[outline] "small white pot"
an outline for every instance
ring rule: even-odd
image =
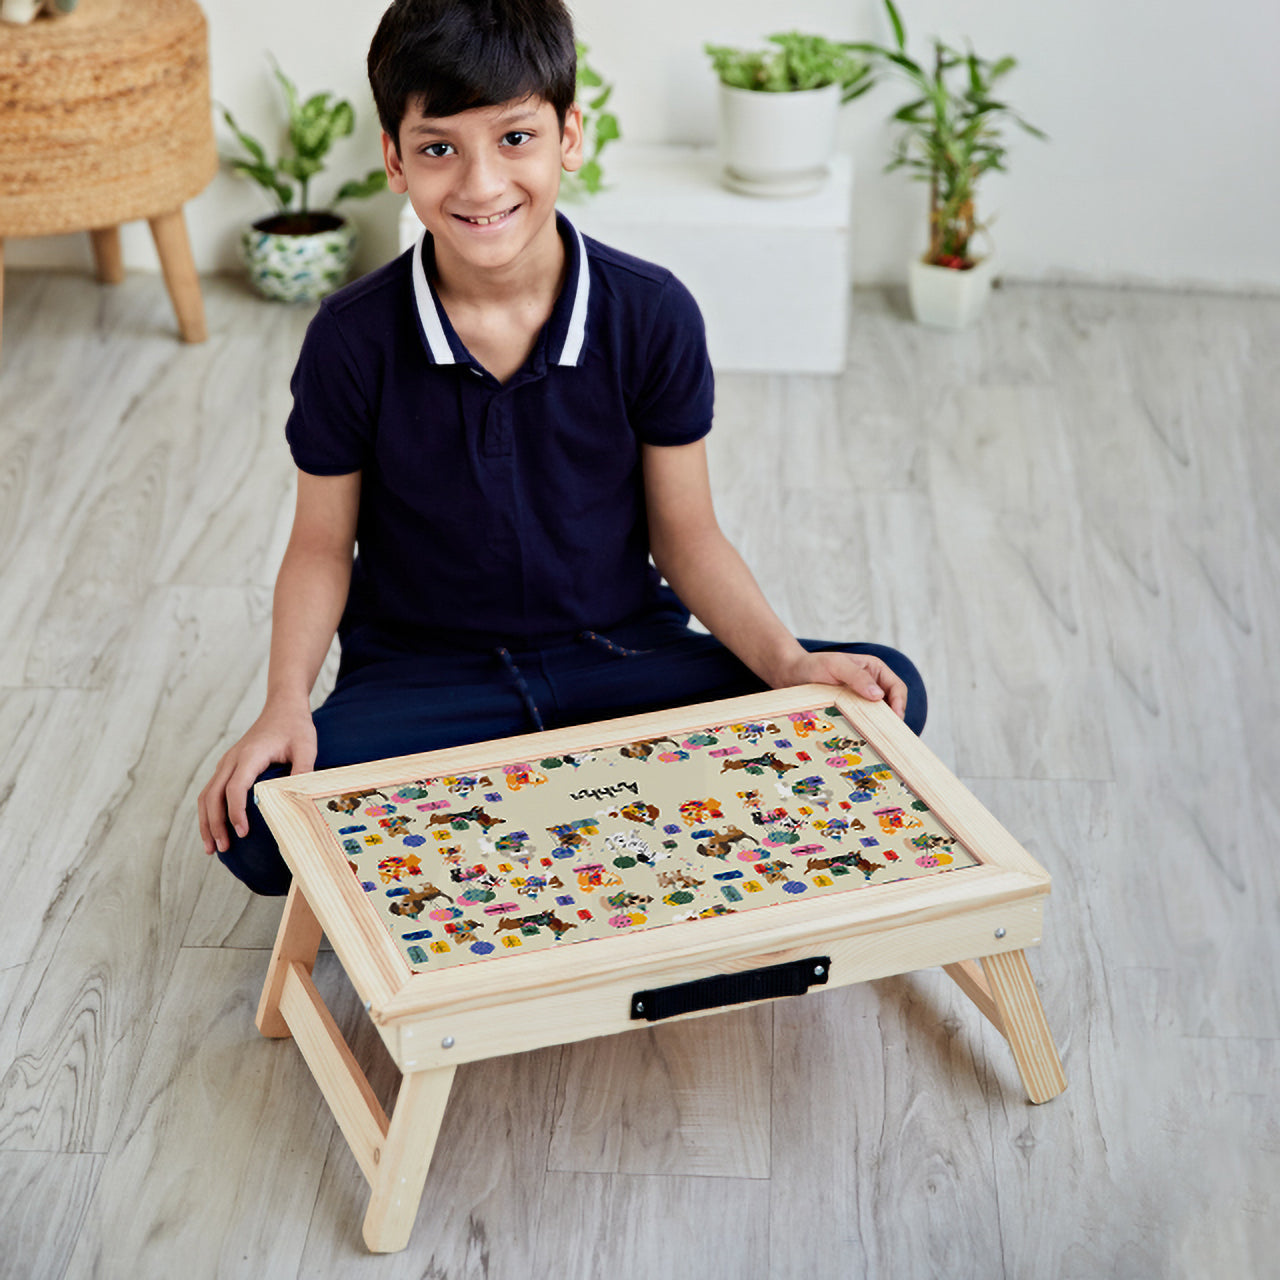
[[[938,266],[914,259],[909,265],[908,287],[913,315],[919,323],[933,327],[954,330],[964,329],[981,313],[990,290],[994,272],[994,257],[989,255],[967,270]]]
[[[834,149],[837,118],[842,90],[839,85],[794,92],[766,92],[734,88],[720,83],[720,152],[723,165],[723,181],[730,189],[750,195],[795,197],[819,191],[827,177],[829,162]]]
[[[26,24],[32,21],[43,6],[43,0],[0,0],[0,20],[16,25]]]
[[[75,10],[78,0],[0,0],[0,21],[18,25],[26,24],[32,21],[42,12],[54,17],[65,15]]]

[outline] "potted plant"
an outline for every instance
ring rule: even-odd
[[[353,132],[356,118],[351,104],[324,91],[302,102],[294,85],[273,61],[274,74],[283,91],[288,113],[288,146],[273,163],[262,145],[239,127],[229,111],[223,108],[223,118],[249,157],[228,157],[233,169],[258,183],[274,200],[278,212],[256,221],[242,232],[239,247],[253,285],[263,296],[280,301],[317,301],[345,282],[357,240],[356,229],[334,207],[343,200],[369,197],[387,187],[384,168],[372,169],[363,179],[342,184],[327,208],[311,208],[310,181],[325,170],[325,159],[333,144]]]
[[[991,170],[1004,171],[1005,152],[1001,126],[1010,121],[1037,138],[1046,136],[994,95],[996,84],[1017,65],[1008,55],[993,62],[977,56],[971,49],[963,54],[934,37],[932,70],[907,55],[905,27],[892,0],[883,0],[895,37],[895,48],[860,42],[853,46],[910,83],[914,97],[891,117],[901,127],[887,171],[908,168],[915,179],[930,183],[929,242],[925,255],[909,264],[909,291],[914,315],[922,323],[952,329],[965,327],[982,309],[994,274],[994,256],[975,257],[974,237],[987,226],[976,219],[976,189],[981,176]]]
[[[768,36],[772,49],[748,50],[711,44],[703,46],[719,79],[720,109],[720,142],[724,183],[732,189],[751,195],[798,196],[818,190],[825,180],[834,146],[838,108],[872,87],[871,65],[849,45],[794,31]]]

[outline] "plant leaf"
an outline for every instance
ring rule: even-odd
[[[339,100],[332,109],[331,121],[332,137],[336,139],[349,136],[354,132],[355,124],[355,116],[353,107],[348,100]]]
[[[340,187],[332,203],[348,199],[361,199],[370,197],[386,189],[387,179],[385,169],[374,169],[369,172],[364,179],[348,181]]]
[[[610,113],[604,113],[598,117],[595,123],[595,134],[597,142],[599,148],[603,148],[604,144],[622,137],[616,116]]]
[[[969,75],[970,90],[975,95],[981,94],[985,89],[978,58],[970,52],[967,59]]]
[[[296,113],[298,108],[298,97],[295,85],[284,73],[276,61],[273,55],[268,54],[273,66],[274,73],[285,94],[288,113],[291,119]]]
[[[887,51],[885,55],[889,61],[905,70],[915,78],[923,81],[928,78],[920,65],[904,54]]]
[[[899,51],[905,51],[906,36],[904,24],[892,0],[884,0],[890,21],[893,27],[896,41]]]
[[[847,89],[842,96],[842,104],[850,102],[859,97],[874,87],[875,83],[874,79],[868,78],[866,81],[850,89]]]
[[[223,108],[223,114],[225,122],[235,135],[241,144],[258,163],[268,164],[264,148],[254,139],[239,127],[228,109]]]
[[[299,114],[304,120],[313,121],[322,117],[328,110],[328,101],[331,96],[330,92],[322,92],[314,95],[303,103],[299,109]]]

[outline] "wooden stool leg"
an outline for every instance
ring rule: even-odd
[[[1024,951],[1018,950],[982,958],[981,965],[991,1000],[999,1019],[997,1023],[1008,1041],[1028,1096],[1033,1103],[1042,1103],[1060,1094],[1066,1087],[1065,1076]]]
[[[119,226],[104,227],[89,231],[94,256],[98,280],[103,283],[116,284],[122,282],[125,276]]]
[[[407,1074],[403,1077],[372,1187],[372,1194],[363,1225],[364,1241],[373,1252],[393,1252],[403,1249],[409,1241],[456,1069],[451,1066]]]
[[[180,332],[184,341],[191,343],[204,342],[207,336],[202,295],[182,211],[180,207],[177,211],[149,219],[149,225],[160,259],[164,277],[178,321]]]
[[[280,1010],[281,996],[289,966],[299,962],[308,973],[313,969],[323,931],[301,891],[295,878],[289,890],[273,950],[256,1017],[256,1024],[262,1035],[273,1038],[288,1038],[291,1032]]]

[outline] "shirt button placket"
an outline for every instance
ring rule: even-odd
[[[514,424],[510,394],[499,392],[491,397],[484,413],[481,446],[487,477],[485,485],[487,510],[485,514],[486,540],[502,567],[497,571],[508,580],[503,593],[515,616],[523,618],[527,611],[528,586],[524,561],[524,530],[522,526],[524,506],[519,489],[513,434]]]
[[[496,395],[490,399],[485,415],[482,443],[482,452],[487,457],[499,457],[511,455],[512,450],[511,425],[510,408],[504,395]]]

